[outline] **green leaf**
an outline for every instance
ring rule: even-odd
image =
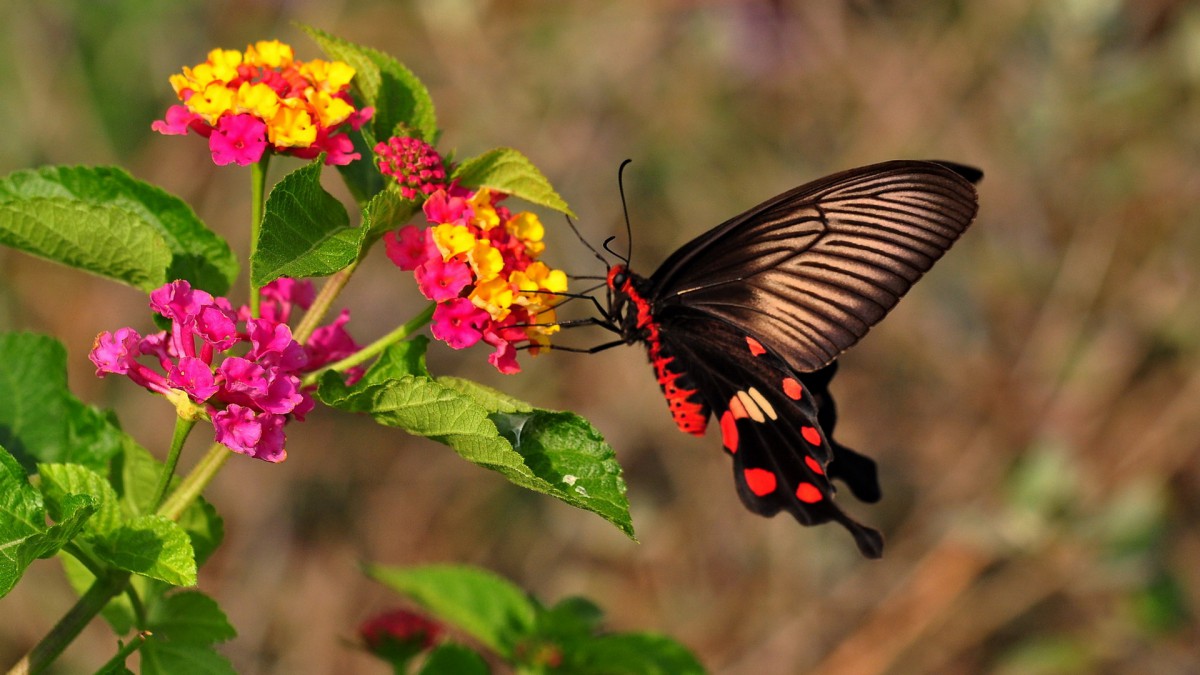
[[[137,180],[118,167],[45,167],[35,170],[22,170],[0,179],[0,243],[149,291],[172,279],[187,279],[192,285],[218,295],[225,293],[238,275],[238,261],[226,242],[205,227],[187,203],[153,185]]]
[[[481,655],[466,646],[452,643],[443,643],[432,650],[419,671],[419,675],[488,675],[491,671],[487,663]]]
[[[33,560],[51,556],[81,531],[96,510],[95,502],[89,497],[77,495],[61,503],[61,519],[51,527],[46,526],[46,514],[41,494],[28,482],[24,469],[10,453],[0,447],[0,597],[5,596],[15,585]]]
[[[568,597],[559,602],[551,608],[539,614],[537,621],[537,632],[540,636],[556,639],[588,637],[599,630],[603,616],[602,610],[591,600],[581,597]]]
[[[97,508],[97,514],[88,521],[85,533],[92,535],[106,535],[121,523],[120,507],[117,495],[109,483],[104,477],[85,467],[73,464],[43,464],[38,467],[40,479],[40,489],[46,501],[50,516],[57,521],[61,521],[70,507],[69,498],[78,495],[85,495],[93,499]]]
[[[625,485],[614,451],[597,429],[577,414],[535,408],[529,404],[473,382],[456,378],[438,378],[439,383],[471,397],[479,405],[489,412],[489,417],[499,432],[522,457],[524,465],[541,480],[537,489],[570,504],[596,513],[616,525],[632,539],[634,534]]]
[[[706,672],[693,653],[681,644],[669,637],[646,633],[625,633],[600,636],[564,645],[563,661],[560,670],[580,675],[677,675],[702,674]]]
[[[456,626],[489,648],[508,659],[513,658],[515,645],[533,630],[539,605],[522,590],[506,580],[483,570],[465,566],[439,565],[405,568],[368,565],[365,569],[368,575],[401,594],[411,598],[439,620]]]
[[[613,451],[596,429],[576,414],[539,409],[473,382],[452,378],[430,379],[425,371],[423,358],[425,338],[391,346],[354,387],[346,387],[338,375],[329,372],[321,381],[317,396],[328,405],[348,411],[370,414],[377,422],[444,443],[470,462],[501,473],[514,484],[557,498],[572,505],[596,513],[633,538],[633,528],[620,467]]]
[[[395,192],[387,190],[375,195],[363,210],[363,243],[362,250],[365,251],[387,232],[397,229],[407,223],[422,208],[418,202],[404,198]],[[358,257],[364,256],[361,251]]]
[[[153,636],[141,647],[141,675],[237,675],[227,658],[218,653],[211,646],[161,640]]]
[[[151,512],[158,480],[165,466],[144,449],[132,441],[126,444],[113,466],[114,485],[121,498],[122,512],[127,518]],[[177,521],[190,537],[198,565],[202,565],[219,545],[224,535],[223,522],[213,506],[201,497],[192,503],[181,515]],[[175,476],[172,480],[172,486],[176,485],[181,479]]]
[[[212,555],[222,542],[224,535],[224,526],[223,521],[213,505],[201,497],[191,504],[181,515],[177,522],[188,534],[194,551],[196,564],[201,566]]]
[[[230,625],[226,616],[213,599],[199,591],[184,591],[168,595],[152,607],[147,620],[148,627],[158,639],[197,645],[208,645],[233,639],[236,635],[235,629]]]
[[[436,115],[432,99],[423,83],[403,65],[385,53],[344,40],[309,26],[300,26],[330,58],[346,62],[356,70],[353,85],[364,103],[375,108],[372,124],[376,138],[389,138],[397,124],[402,124],[423,140],[434,144],[438,133]]]
[[[320,186],[321,159],[319,158],[284,177],[271,191],[266,204],[256,252],[251,260],[251,277],[254,284],[260,287],[279,277],[303,278],[328,275],[344,268],[355,260],[359,250],[363,229],[349,226],[349,216],[340,202]]]
[[[101,559],[119,568],[178,586],[195,586],[197,570],[194,553],[188,533],[177,523],[163,516],[151,514],[126,521],[94,542],[95,553]]]
[[[0,398],[0,444],[7,448],[30,473],[38,462],[70,462],[84,465],[97,470],[102,469],[119,449],[124,436],[103,413],[80,402],[68,390],[66,376],[66,350],[53,338],[27,333],[0,333]]]
[[[573,217],[574,215],[563,198],[554,190],[549,181],[523,153],[511,148],[496,148],[477,157],[466,160],[455,169],[451,177],[457,179],[465,186],[490,188],[519,198],[531,203],[547,207]]]

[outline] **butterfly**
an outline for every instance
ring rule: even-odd
[[[883,535],[847,515],[835,502],[831,478],[841,480],[859,500],[870,503],[881,497],[874,461],[832,440],[837,415],[828,387],[837,367],[836,358],[868,332],[972,223],[979,207],[975,186],[983,172],[951,162],[896,160],[848,170],[805,184],[759,204],[678,248],[648,279],[629,270],[627,257],[607,270],[607,306],[595,322],[620,336],[606,346],[643,343],[675,423],[682,432],[703,436],[711,416],[718,421],[723,447],[731,457],[737,492],[748,510],[769,518],[784,510],[805,526],[835,521],[849,530],[862,554],[873,559],[882,556]]]

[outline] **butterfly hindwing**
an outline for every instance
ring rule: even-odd
[[[773,347],[796,371],[807,372],[820,369],[857,341],[892,308],[918,278],[934,264],[974,219],[978,200],[972,183],[980,174],[965,167],[902,159],[850,170],[796,188],[754,207],[678,249],[650,278],[651,296],[657,317],[664,318],[676,309],[703,313],[734,326]]]
[[[830,441],[832,426],[822,429],[823,406],[830,412],[825,421],[832,425],[832,401],[827,392],[828,377],[799,374],[754,338],[729,325],[699,316],[665,322],[660,329],[665,349],[675,356],[677,367],[688,374],[719,423],[723,445],[732,458],[735,483],[742,502],[749,510],[767,517],[786,510],[805,526],[837,521],[851,531],[865,556],[880,557],[882,550],[882,535],[847,516],[834,501],[834,489],[830,482],[845,458],[848,483],[856,494],[879,498],[873,461]]]

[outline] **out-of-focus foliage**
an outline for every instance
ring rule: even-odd
[[[602,430],[624,465],[639,545],[592,516],[523,493],[428,446],[344,416],[313,420],[281,467],[230,465],[210,491],[226,518],[227,544],[200,579],[241,633],[223,648],[240,672],[379,672],[368,657],[351,654],[335,639],[388,601],[350,562],[361,557],[397,566],[436,561],[479,564],[544,597],[582,595],[602,599],[614,629],[652,629],[680,639],[717,673],[1184,672],[1200,668],[1196,614],[1200,604],[1200,351],[1200,6],[1181,0],[1005,0],[917,2],[553,3],[524,1],[213,3],[9,2],[0,33],[0,173],[41,164],[116,164],[187,199],[204,221],[239,247],[249,208],[247,172],[212,168],[201,141],[162,138],[148,128],[174,98],[165,78],[217,46],[237,48],[262,37],[288,40],[308,59],[320,52],[291,21],[299,21],[394,54],[430,86],[447,146],[470,158],[496,145],[520,147],[564,195],[593,243],[624,230],[614,176],[622,158],[633,229],[633,267],[645,273],[688,238],[776,192],[838,169],[898,157],[953,159],[983,167],[980,220],[886,321],[846,357],[833,388],[842,412],[838,438],[879,458],[885,500],[869,508],[842,494],[847,510],[888,533],[885,559],[862,562],[842,532],[753,517],[739,505],[718,440],[676,433],[643,355],[633,350],[539,356],[523,374],[490,383],[541,407],[577,409]],[[0,249],[0,328],[52,332],[67,344],[72,390],[133,420],[140,393],[93,379],[85,354],[97,332],[145,309],[142,296]],[[49,565],[32,565],[27,580],[0,603],[0,615],[25,617],[2,626],[0,661],[11,662],[69,606],[70,595]],[[371,339],[422,304],[410,281],[383,260],[367,260],[347,292],[361,339]],[[580,274],[597,274],[600,265],[548,211],[547,261]],[[100,666],[113,647],[101,626],[68,654],[81,670]],[[430,352],[431,370],[480,376],[488,367],[445,349]],[[151,449],[171,437],[166,413],[161,422],[133,421],[128,432]],[[585,347],[609,338],[580,328],[561,337],[562,343]],[[271,168],[275,179],[301,165],[282,159]]]

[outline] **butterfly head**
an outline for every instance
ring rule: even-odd
[[[624,265],[619,264],[611,266],[607,276],[608,298],[607,314],[617,326],[622,337],[629,343],[646,340],[653,324],[652,311],[645,290],[646,280],[631,271]]]

